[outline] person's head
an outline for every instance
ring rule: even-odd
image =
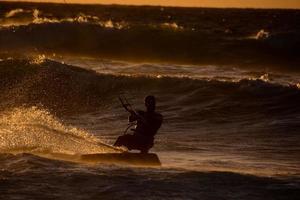
[[[147,109],[147,111],[153,112],[154,110],[155,112],[156,101],[154,96],[150,95],[146,97],[145,100],[145,105]]]

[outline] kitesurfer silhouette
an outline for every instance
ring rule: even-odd
[[[153,147],[154,143],[154,137],[161,126],[163,120],[163,116],[159,113],[155,112],[156,104],[156,100],[154,96],[150,95],[145,98],[146,111],[134,111],[129,104],[125,98],[126,104],[122,98],[119,98],[123,106],[130,114],[129,118],[129,122],[136,122],[136,126],[135,129],[131,129],[133,132],[133,134],[126,134],[126,130],[124,135],[118,137],[114,145],[118,147],[120,146],[124,146],[128,148],[128,150],[139,150],[143,153],[148,153],[149,149]]]

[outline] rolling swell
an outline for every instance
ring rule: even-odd
[[[33,4],[16,4],[4,3],[3,14],[0,19],[0,38],[1,50],[14,52],[20,49],[35,52],[69,54],[96,56],[100,56],[108,58],[149,61],[162,61],[186,63],[221,64],[236,64],[242,66],[249,65],[258,67],[262,65],[289,70],[298,70],[299,57],[298,55],[300,43],[299,37],[300,31],[298,23],[300,15],[298,10],[277,10],[201,9],[148,7],[106,6],[90,6],[76,5],[69,6],[66,13],[65,5]]]
[[[57,197],[61,197],[71,199],[90,199],[94,198],[123,199],[156,199],[160,198],[167,199],[181,198],[198,199],[247,199],[272,199],[276,200],[291,199],[296,199],[299,194],[299,182],[290,178],[283,180],[272,178],[225,172],[201,172],[157,169],[153,170],[147,169],[134,169],[94,166],[89,167],[63,161],[50,160],[29,154],[20,154],[16,155],[8,154],[0,154],[0,163],[2,167],[0,174],[0,181],[3,191],[1,194],[3,198],[10,199],[18,197],[22,199],[31,198],[53,198],[53,194]]]
[[[268,115],[283,115],[296,114],[300,112],[298,103],[300,100],[300,93],[299,86],[295,85],[282,85],[278,83],[273,83],[259,78],[255,79],[242,79],[238,81],[224,81],[217,78],[201,79],[184,78],[168,76],[157,77],[153,76],[129,75],[119,75],[101,74],[94,71],[84,69],[46,59],[38,63],[34,60],[22,59],[8,59],[0,61],[0,73],[2,77],[0,81],[1,99],[1,110],[18,106],[42,106],[48,109],[63,113],[82,112],[99,108],[114,106],[118,103],[116,97],[122,93],[128,93],[136,97],[141,98],[147,93],[160,94],[163,107],[183,107],[191,111],[190,115],[196,117],[204,112],[223,114],[237,114],[246,113],[253,109],[259,112],[263,112]]]
[[[98,24],[94,24],[71,22],[31,24],[28,25],[0,30],[1,51],[18,51],[18,49],[25,49],[33,53],[38,52],[63,54],[86,55],[97,57],[99,56],[109,58],[142,61],[154,61],[188,63],[217,64],[237,64],[241,66],[246,65],[256,66],[262,64],[275,67],[279,64],[283,65],[287,71],[292,69],[298,70],[296,65],[300,62],[297,53],[300,44],[298,32],[294,32],[274,35],[269,39],[259,40],[248,38],[241,39],[220,34],[214,36],[210,33],[190,31],[188,30],[174,30],[171,24],[171,28],[153,27],[144,25],[131,27],[130,29],[122,29],[99,26]]]

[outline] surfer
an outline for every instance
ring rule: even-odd
[[[125,98],[126,102],[120,98],[120,100],[124,108],[130,113],[129,120],[130,123],[136,122],[136,126],[135,129],[131,129],[133,132],[133,134],[126,134],[126,130],[124,135],[118,137],[114,145],[115,146],[124,146],[128,148],[128,150],[139,150],[143,153],[148,153],[149,149],[153,147],[154,141],[154,137],[156,134],[162,123],[163,117],[160,113],[155,112],[156,105],[156,101],[155,97],[150,95],[145,98],[146,111],[134,111],[129,104]]]

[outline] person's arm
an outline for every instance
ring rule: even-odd
[[[129,122],[131,122],[139,120],[146,125],[148,125],[148,123],[146,119],[145,119],[143,115],[144,115],[144,111],[136,111],[138,112],[133,111],[129,113],[131,113],[131,115],[129,117]]]
[[[130,112],[131,115],[129,116],[128,121],[131,122],[137,121],[138,117],[136,113],[134,112]]]

